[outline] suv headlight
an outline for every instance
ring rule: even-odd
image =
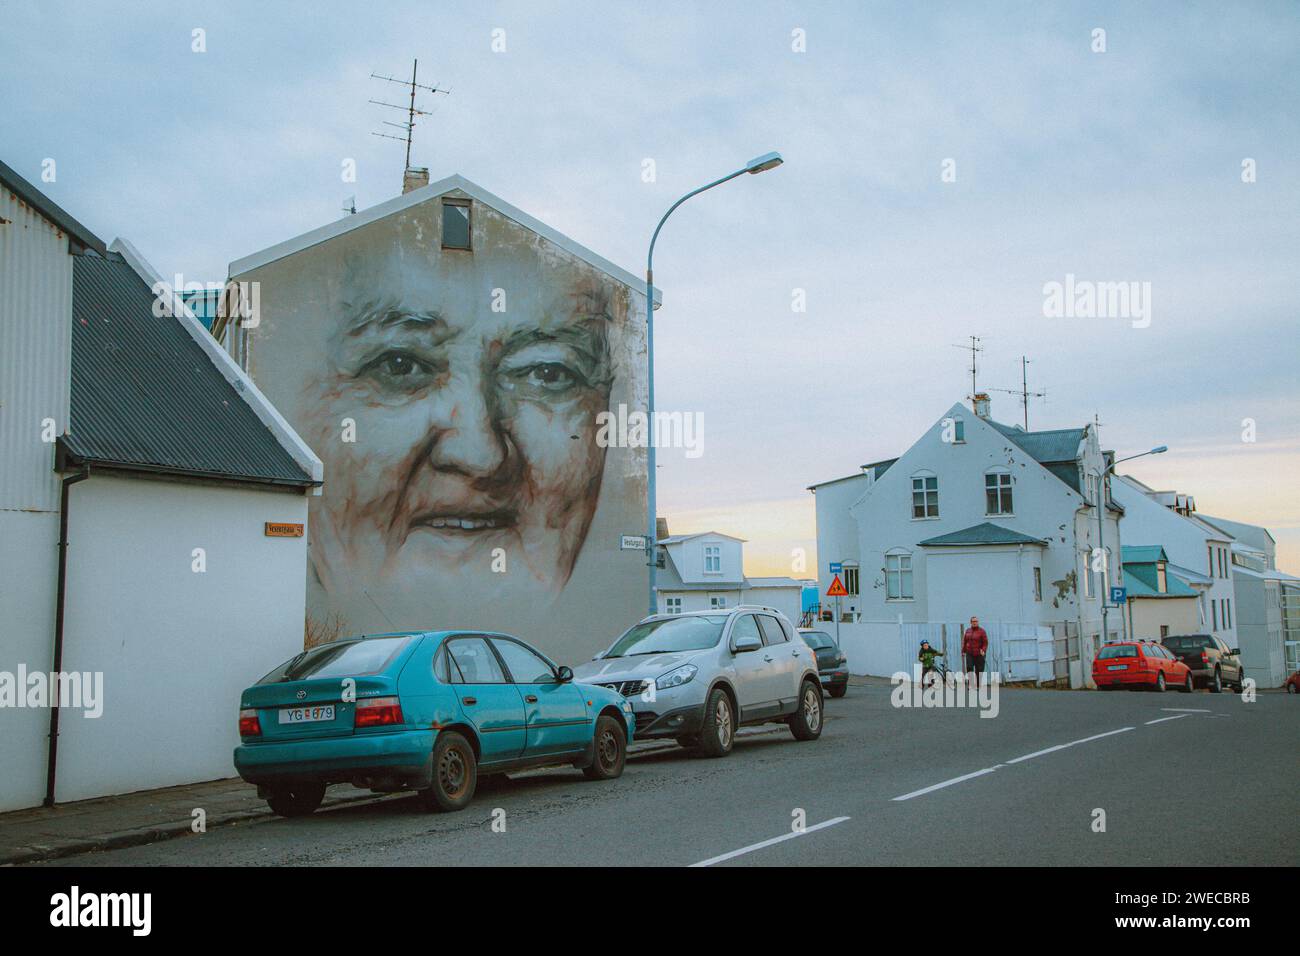
[[[696,676],[698,669],[695,665],[685,664],[659,677],[655,683],[656,689],[663,690],[679,686],[689,682]]]

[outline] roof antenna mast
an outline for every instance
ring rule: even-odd
[[[972,403],[977,392],[976,378],[977,370],[977,353],[983,351],[983,347],[979,344],[981,340],[980,336],[970,335],[970,345],[954,345],[953,347],[959,348],[971,352],[971,357],[970,372],[972,384],[971,393],[969,398]]]
[[[407,114],[407,121],[403,123],[399,122],[383,121],[385,125],[395,127],[403,131],[403,135],[394,135],[382,132],[373,132],[371,134],[404,142],[406,147],[405,156],[405,169],[411,169],[411,145],[417,116],[430,116],[432,112],[418,108],[416,104],[416,90],[423,90],[436,94],[450,94],[450,90],[443,89],[418,83],[418,59],[414,59],[411,80],[401,80],[391,76],[372,73],[370,77],[398,84],[409,88],[409,102],[405,106],[372,99],[368,102],[373,104],[402,111]]]
[[[1030,391],[1027,385],[1027,370],[1028,360],[1026,356],[1022,356],[1022,384],[1020,388],[1009,388],[989,387],[985,390],[1002,392],[1019,396],[1023,409],[1024,431],[1029,432],[1028,414],[1029,398],[1042,398],[1046,400],[1046,390]]]

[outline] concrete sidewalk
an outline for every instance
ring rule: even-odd
[[[49,808],[39,807],[0,814],[0,865],[24,864],[166,840],[193,832],[196,808],[204,811],[206,829],[274,818],[265,802],[257,797],[255,788],[237,778],[219,780],[80,801]],[[401,798],[406,794],[380,795],[346,785],[329,787],[322,809],[365,801]],[[629,747],[629,758],[678,746],[672,741],[654,740],[635,742]],[[738,730],[737,737],[788,731],[785,727],[765,725]]]

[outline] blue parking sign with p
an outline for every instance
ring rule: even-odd
[[[1112,605],[1118,605],[1126,603],[1126,588],[1116,586],[1110,588],[1110,601]]]

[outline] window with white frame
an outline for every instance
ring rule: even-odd
[[[1013,515],[1012,477],[1010,473],[1001,471],[985,473],[986,515]]]
[[[1167,566],[1165,561],[1158,561],[1156,566],[1157,572],[1157,585],[1158,593],[1162,594],[1167,593]]]
[[[1084,549],[1081,553],[1083,565],[1082,580],[1083,578],[1083,595],[1085,599],[1090,599],[1094,596],[1095,590],[1095,584],[1093,576],[1092,561],[1092,555],[1090,549]]]
[[[937,476],[926,474],[920,474],[912,478],[912,515],[913,519],[933,518],[939,516]]]
[[[885,570],[887,590],[887,600],[913,600],[913,588],[912,555],[906,552],[887,553]]]
[[[1041,567],[1035,567],[1032,569],[1033,577],[1033,597],[1036,602],[1042,602],[1042,588]]]
[[[668,614],[682,614],[682,598],[679,596],[675,597],[666,597],[666,610]]]
[[[720,573],[721,569],[721,547],[718,545],[706,545],[704,548],[704,569],[705,573]]]
[[[710,607],[714,609],[727,608],[727,602],[725,596],[712,596],[710,599]]]

